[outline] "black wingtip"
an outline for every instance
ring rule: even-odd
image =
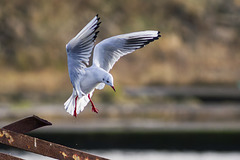
[[[100,20],[100,16],[99,18],[97,13],[96,18],[97,16],[97,22],[95,27],[94,25],[95,32],[99,27],[99,26],[101,23],[102,22],[98,20]]]
[[[96,15],[98,22],[100,19],[100,18],[98,14]]]
[[[99,26],[102,22],[100,21],[96,24]]]
[[[128,49],[136,49],[134,50],[142,48],[151,42],[152,42],[159,39],[160,36],[161,38],[160,31],[159,31],[155,31],[154,35],[154,36],[139,37],[128,39],[127,39],[125,44],[124,47]],[[155,35],[156,32],[157,32],[157,35]]]
[[[161,37],[160,32],[159,30],[157,33],[157,37],[154,37],[152,41],[157,40]]]
[[[158,38],[161,37],[160,33],[162,32],[158,31],[157,35],[158,33]]]
[[[94,35],[96,35],[100,32],[98,31],[94,33],[96,34]]]
[[[99,32],[100,31],[96,31],[94,36],[93,39],[95,40],[96,39]]]

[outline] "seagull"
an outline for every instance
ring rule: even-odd
[[[111,37],[104,40],[99,43],[94,47],[95,40],[99,32],[97,30],[101,22],[99,21],[100,19],[98,15],[96,15],[77,35],[66,44],[66,48],[68,65],[68,70],[73,89],[72,95],[68,99],[64,104],[64,107],[69,114],[76,117],[79,113],[83,111],[86,105],[90,102],[92,106],[92,111],[98,113],[98,110],[95,106],[91,98],[95,89],[102,90],[107,84],[116,92],[113,81],[113,76],[109,72],[117,61],[123,56],[143,47],[153,41],[159,39],[161,36],[159,31],[155,31],[151,30],[134,32],[126,34],[123,34]],[[93,48],[94,48],[92,62],[91,67],[89,64],[90,59]]]

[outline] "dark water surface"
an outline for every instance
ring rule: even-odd
[[[192,131],[129,131],[127,130],[123,131],[119,131],[114,131],[84,132],[80,133],[76,132],[72,133],[65,132],[59,133],[61,132],[37,133],[39,132],[32,133],[29,135],[36,137],[46,140],[64,145],[70,147],[78,149],[117,149],[144,150],[148,149],[153,150],[186,151],[210,151],[208,150],[217,151],[240,151],[240,131],[236,130],[232,131],[196,131],[198,130]]]

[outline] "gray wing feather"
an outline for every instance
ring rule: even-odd
[[[84,72],[84,70],[83,70],[89,63],[89,58],[91,55],[92,50],[94,46],[94,43],[98,33],[98,31],[95,31],[98,29],[99,25],[100,24],[98,15],[97,15],[72,39],[69,42],[66,46],[68,61],[68,66],[69,74],[72,84],[73,84],[75,80],[78,76],[78,74],[83,74]]]
[[[123,56],[133,52],[134,51],[143,47],[149,43],[153,41],[158,39],[161,36],[159,31],[142,31],[138,32],[135,32],[127,34],[124,34],[112,37],[104,40],[97,44],[94,50],[93,59],[93,63],[97,66],[102,68],[108,72],[112,69],[113,65]]]

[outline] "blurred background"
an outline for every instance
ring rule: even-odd
[[[35,136],[75,148],[93,152],[111,159],[127,159],[131,157],[136,159],[136,153],[143,153],[140,158],[153,159],[173,159],[180,156],[191,159],[206,159],[210,156],[217,156],[217,159],[240,157],[240,146],[237,142],[240,138],[240,20],[240,0],[203,0],[199,1],[191,0],[166,0],[158,1],[150,0],[112,1],[108,0],[76,1],[61,1],[57,0],[47,1],[27,0],[15,1],[0,0],[0,121],[1,127],[17,120],[34,114],[53,123],[52,127],[46,127],[32,133]],[[162,37],[142,49],[136,51],[132,54],[122,58],[111,71],[113,75],[117,92],[115,93],[108,87],[94,93],[93,100],[99,110],[99,115],[91,112],[90,103],[76,119],[65,112],[63,104],[71,94],[72,88],[68,74],[65,45],[98,13],[102,21],[96,43],[106,38],[120,34],[144,30],[160,30]],[[221,155],[219,151],[227,152]]]

